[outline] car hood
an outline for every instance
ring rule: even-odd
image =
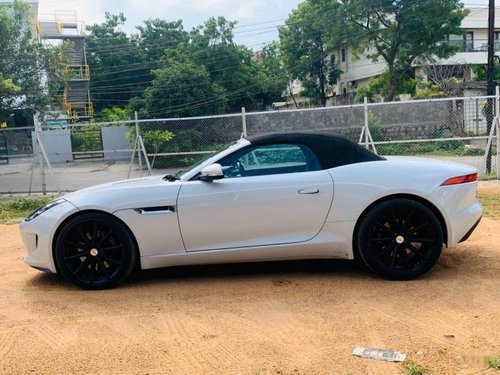
[[[65,199],[81,210],[92,209],[97,209],[112,213],[120,210],[162,206],[175,206],[179,190],[181,185],[181,181],[164,181],[161,176],[149,177],[119,181],[108,183],[87,188],[65,195]]]

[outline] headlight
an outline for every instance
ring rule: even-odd
[[[52,201],[47,204],[44,206],[36,210],[29,215],[25,218],[25,221],[29,221],[32,220],[51,208],[55,207],[56,206],[65,201],[64,199],[58,199],[53,201]]]

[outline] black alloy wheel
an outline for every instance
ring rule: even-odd
[[[127,229],[120,221],[107,214],[106,213],[85,213],[75,217],[66,223],[57,236],[54,252],[57,269],[66,279],[84,289],[104,289],[112,287],[118,284],[128,277],[133,270],[136,263],[137,255],[136,246]]]
[[[359,227],[357,238],[357,247],[360,255],[366,265],[380,276],[391,279],[406,280],[415,278],[427,272],[437,261],[441,253],[444,241],[443,230],[439,221],[431,210],[421,203],[407,199],[393,199],[379,204],[372,208],[364,218]]]

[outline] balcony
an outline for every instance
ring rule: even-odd
[[[452,40],[444,42],[450,45],[458,46],[459,48],[458,52],[488,52],[488,40],[484,39],[472,39],[470,40]],[[494,40],[494,52],[500,52],[500,40]]]

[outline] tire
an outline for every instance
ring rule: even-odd
[[[439,221],[434,213],[426,206],[418,202],[407,199],[393,199],[381,203],[373,207],[361,221],[357,234],[356,243],[359,254],[366,265],[377,274],[385,278],[399,280],[407,280],[415,278],[425,273],[431,269],[440,257],[444,241],[443,230]]]
[[[69,220],[58,233],[55,243],[54,252],[54,257],[57,269],[67,280],[84,289],[105,289],[113,287],[125,280],[131,273],[136,265],[137,255],[136,245],[127,228],[118,220],[107,214],[94,212],[79,215]]]

